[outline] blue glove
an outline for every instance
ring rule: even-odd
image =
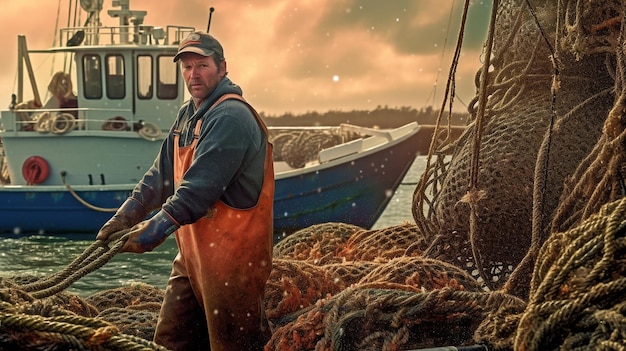
[[[128,252],[141,253],[151,251],[162,243],[172,233],[177,230],[180,226],[177,221],[172,218],[165,210],[161,210],[151,218],[136,225],[128,232],[128,239],[119,252]]]
[[[107,221],[99,231],[96,237],[97,240],[107,241],[111,234],[130,228],[145,219],[147,215],[147,211],[142,203],[131,197],[123,203],[112,218]]]

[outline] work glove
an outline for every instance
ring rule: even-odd
[[[116,212],[114,216],[105,223],[99,231],[96,237],[97,240],[107,241],[110,235],[122,230],[129,229],[146,218],[147,212],[142,203],[130,196],[120,207]]]
[[[180,226],[176,220],[171,217],[165,210],[161,210],[151,218],[136,225],[127,233],[128,238],[126,242],[119,251],[122,252],[128,252],[141,253],[151,251],[162,243],[172,233],[177,230]]]

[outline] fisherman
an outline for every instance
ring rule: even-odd
[[[255,110],[242,99],[242,90],[227,77],[227,68],[221,44],[212,36],[204,32],[194,32],[181,41],[173,62],[178,62],[191,99],[184,104],[154,163],[116,213],[99,231],[97,240],[106,240],[110,235],[130,228],[128,239],[120,251],[140,253],[153,250],[174,232],[179,251],[173,263],[153,341],[172,350],[210,350],[215,351],[262,350],[271,335],[263,304],[264,289],[272,267],[273,210],[274,178],[271,145],[268,140],[267,129]],[[153,209],[157,212],[150,219],[144,219]]]
[[[74,108],[78,107],[77,102],[77,98],[73,91],[73,87],[70,75],[67,73],[60,71],[54,74],[48,86],[48,91],[52,94],[42,108],[45,109]],[[73,109],[70,113],[77,119],[77,112]]]

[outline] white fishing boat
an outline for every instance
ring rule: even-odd
[[[106,26],[101,23],[102,0],[79,1],[88,18],[84,26],[60,29],[55,47],[44,49],[29,49],[26,37],[18,35],[17,89],[10,108],[0,112],[0,138],[2,145],[0,199],[0,233],[27,234],[33,233],[46,234],[95,232],[127,197],[153,161],[185,97],[184,84],[178,68],[172,61],[179,41],[194,31],[194,27],[175,25],[156,26],[143,23],[148,11],[130,10],[129,0],[114,0],[108,15],[118,25]],[[300,133],[323,133],[334,136],[336,143],[323,145],[301,164],[288,163],[283,159],[276,161],[275,226],[277,240],[297,229],[323,222],[345,222],[368,228],[375,223],[408,170],[418,151],[418,139],[431,138],[416,122],[392,129],[382,130],[350,125],[308,128]],[[58,56],[67,64],[45,82],[53,97],[42,102],[31,61],[34,55]],[[33,99],[25,100],[25,79],[30,82]],[[284,132],[295,133],[294,128]],[[271,131],[276,137],[280,131]]]

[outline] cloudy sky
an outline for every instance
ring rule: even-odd
[[[460,25],[464,0],[211,0],[207,1],[185,0],[131,0],[131,10],[148,10],[144,24],[164,27],[168,24],[190,26],[206,31],[210,7],[214,8],[210,31],[224,46],[230,77],[244,89],[244,95],[258,110],[271,115],[312,111],[324,112],[330,110],[369,110],[379,106],[420,108],[430,105],[440,108]],[[65,27],[70,0],[36,0],[24,1],[0,0],[0,46],[0,55],[0,105],[9,105],[11,93],[16,90],[17,36],[24,33],[29,49],[50,47],[54,41],[55,26]],[[455,110],[463,111],[475,93],[474,76],[479,67],[489,19],[490,6],[488,1],[473,1],[470,8],[457,77]],[[110,1],[106,1],[101,16],[103,24],[115,25],[119,22],[107,15]],[[44,95],[48,81],[41,79],[38,83],[40,94]],[[50,71],[50,67],[42,64],[34,70]]]

